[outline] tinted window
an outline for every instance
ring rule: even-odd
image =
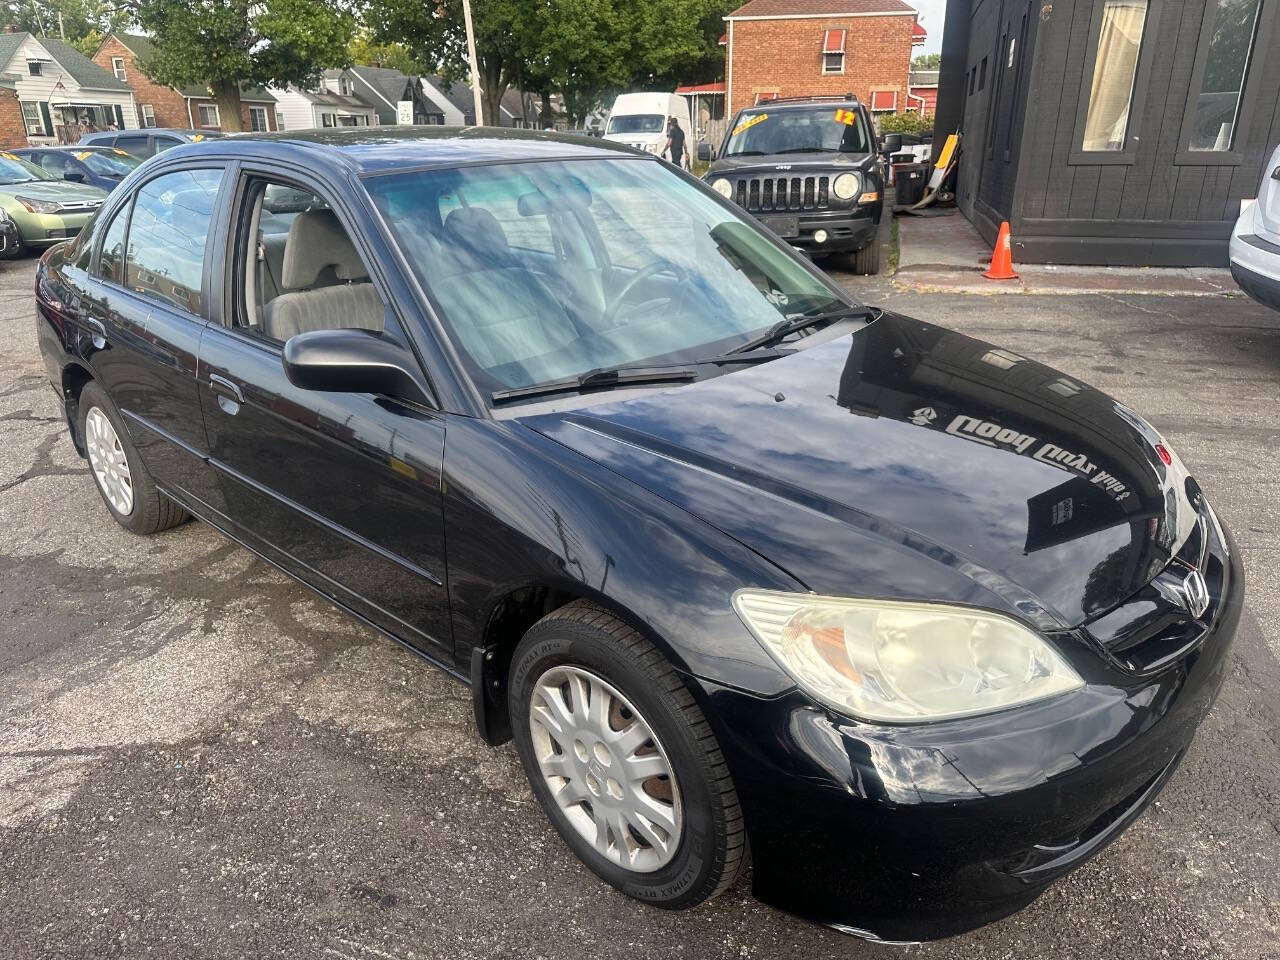
[[[38,161],[42,167],[49,171],[58,175],[63,175],[67,169],[68,165],[68,157],[65,153],[57,152],[49,152],[40,155]]]
[[[218,170],[205,169],[181,171],[161,176],[148,182],[138,191],[129,233],[126,263],[126,285],[141,294],[195,314],[202,313],[201,290],[205,247],[222,172]]]
[[[124,258],[125,233],[128,219],[129,204],[125,203],[117,212],[107,228],[100,253],[98,274],[101,278],[117,283],[122,283],[122,269]]]
[[[121,136],[115,139],[115,146],[136,156],[143,157],[151,156],[151,152],[148,147],[149,137],[145,136]],[[104,144],[109,141],[96,141],[94,142]]]

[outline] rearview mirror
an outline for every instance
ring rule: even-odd
[[[311,331],[295,335],[284,344],[283,365],[287,379],[296,386],[306,390],[381,394],[397,399],[431,405],[430,394],[414,356],[403,347],[372,331],[357,329]]]
[[[83,182],[85,178],[84,173],[77,171],[68,171],[64,173],[64,178],[66,181],[77,182]]]
[[[714,160],[714,150],[710,143],[699,143],[697,146],[697,159],[702,162],[710,162]]]

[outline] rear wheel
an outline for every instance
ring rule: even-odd
[[[734,882],[744,862],[746,838],[738,799],[722,755],[704,715],[678,675],[658,650],[625,623],[593,604],[577,600],[544,618],[525,635],[513,657],[509,690],[509,707],[517,747],[535,795],[567,845],[602,879],[636,899],[670,910],[691,907],[720,893]]]
[[[856,251],[851,258],[853,272],[860,275],[874,275],[879,272],[880,264],[880,245],[877,239],[873,239],[868,245]]]
[[[122,425],[113,404],[98,384],[91,381],[82,390],[79,402],[80,427],[91,471],[100,494],[115,520],[126,529],[139,534],[152,534],[179,524],[189,518],[185,511],[158,491]]]

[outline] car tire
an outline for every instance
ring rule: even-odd
[[[662,653],[626,623],[590,602],[577,600],[545,616],[526,633],[513,655],[507,696],[514,738],[533,792],[567,845],[598,876],[627,895],[654,906],[672,910],[692,907],[721,893],[735,882],[747,857],[745,827],[736,791],[715,737],[697,702]]]
[[[880,267],[880,243],[875,238],[871,243],[855,252],[851,258],[853,272],[859,275],[869,276],[878,274]]]
[[[114,519],[127,530],[142,535],[153,534],[186,522],[190,515],[158,490],[123,426],[117,410],[104,391],[96,382],[90,381],[82,390],[78,406],[80,436],[83,440],[90,470],[99,493]]]

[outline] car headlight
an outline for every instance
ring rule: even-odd
[[[62,208],[61,203],[26,198],[21,196],[15,196],[15,199],[25,207],[30,212],[42,214],[51,214],[59,212]]]
[[[758,590],[741,590],[732,598],[735,611],[763,646],[802,689],[840,713],[873,722],[925,722],[981,714],[1062,694],[1083,687],[1083,680],[1043,638],[1011,618],[978,609],[928,603],[828,597]]]
[[[859,193],[861,184],[858,175],[854,173],[842,173],[835,178],[832,184],[832,190],[836,197],[843,200],[849,200],[853,198]]]
[[[732,184],[726,178],[718,178],[711,183],[713,189],[725,198],[732,198]]]

